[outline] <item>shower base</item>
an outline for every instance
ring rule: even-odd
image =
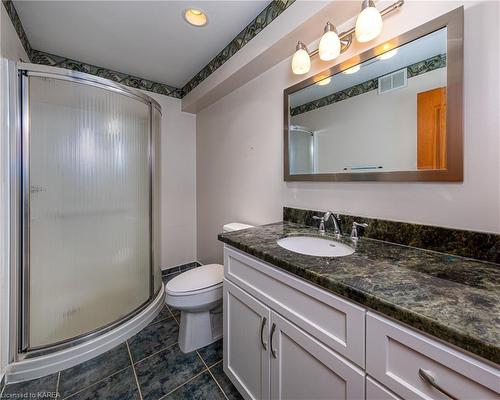
[[[95,357],[107,351],[130,338],[136,334],[149,324],[156,316],[164,305],[164,286],[162,285],[161,290],[152,302],[143,310],[133,317],[125,321],[114,329],[104,332],[103,334],[71,347],[56,352],[18,361],[8,365],[5,377],[7,383],[14,383],[42,377],[76,365]]]

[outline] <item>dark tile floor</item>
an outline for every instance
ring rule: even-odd
[[[166,305],[156,318],[144,329],[126,342],[95,358],[73,367],[43,378],[5,386],[0,398],[28,398],[32,399],[51,398],[78,400],[121,400],[136,399],[140,400],[179,399],[236,400],[242,398],[222,370],[222,340],[192,353],[184,354],[180,351],[177,343],[179,311],[170,310]],[[164,276],[165,282],[176,274]]]

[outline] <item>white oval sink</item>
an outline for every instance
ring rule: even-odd
[[[286,249],[298,253],[306,255],[325,257],[340,257],[349,255],[354,253],[354,249],[349,246],[339,242],[326,238],[306,236],[290,236],[278,240],[276,244]]]

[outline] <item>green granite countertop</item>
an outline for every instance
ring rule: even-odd
[[[295,253],[280,247],[275,241],[283,237],[298,234],[317,235],[317,229],[288,222],[281,222],[219,235],[219,240],[337,294],[398,320],[495,363],[500,364],[500,265],[366,238],[359,238],[354,254],[337,258],[311,256]],[[341,237],[342,242],[353,245],[349,237]],[[328,233],[325,237],[333,238]]]

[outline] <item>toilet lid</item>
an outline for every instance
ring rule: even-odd
[[[191,269],[184,272],[167,282],[166,287],[167,291],[180,293],[201,290],[222,283],[224,274],[222,265],[216,264],[210,264]]]

